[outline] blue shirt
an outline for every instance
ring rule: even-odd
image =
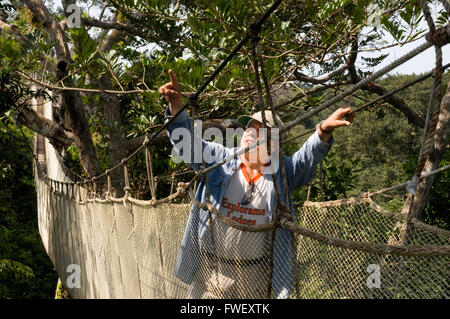
[[[208,229],[209,225],[209,212],[192,205],[174,271],[174,275],[186,284],[191,284],[200,266],[199,258],[202,244],[202,238]],[[291,215],[293,218],[293,207],[290,193],[297,188],[305,184],[314,176],[316,167],[328,152],[333,143],[333,139],[328,143],[323,143],[316,130],[293,156],[284,156],[285,170],[289,194],[288,198]],[[274,257],[272,287],[274,295],[278,298],[288,297],[293,286],[294,253],[292,247],[290,231],[277,227],[274,244]],[[241,161],[239,156],[207,173],[211,203],[219,210],[225,188],[231,176],[240,168]],[[176,147],[182,138],[171,133],[178,128],[191,129],[191,122],[186,112],[183,111],[173,122],[168,125],[167,130],[172,144],[178,154],[182,155],[183,150]],[[220,144],[201,140],[202,149],[207,151],[216,159],[225,159],[234,153],[237,149],[227,148]],[[268,205],[268,218],[272,221],[274,217],[276,199],[273,182],[269,188]],[[196,201],[205,202],[206,196],[206,188],[204,179],[202,179],[196,192]],[[281,202],[285,203],[281,173],[280,168],[276,172],[276,178]],[[200,170],[201,163],[189,164],[195,170]],[[168,107],[165,114],[167,119],[172,118]],[[272,181],[272,175],[265,176]],[[207,167],[214,164],[213,162],[205,165]]]

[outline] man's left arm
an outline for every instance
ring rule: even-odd
[[[320,123],[316,131],[308,139],[297,152],[290,157],[285,157],[286,176],[288,180],[288,186],[291,191],[305,184],[315,175],[316,167],[329,151],[334,141],[332,134],[333,130],[342,126],[350,126],[355,114],[349,115],[351,108],[340,108],[324,121]],[[347,120],[344,119],[348,114]]]

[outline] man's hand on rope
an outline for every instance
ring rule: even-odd
[[[339,108],[324,121],[319,124],[319,135],[322,141],[328,143],[331,139],[331,134],[335,128],[343,126],[349,126],[352,122],[356,114],[357,113],[353,113],[348,115],[352,110],[349,106],[348,108]]]
[[[165,97],[169,103],[169,107],[170,109],[171,115],[175,115],[183,106],[181,90],[175,75],[170,68],[169,73],[171,82],[165,84],[159,88],[159,93]]]

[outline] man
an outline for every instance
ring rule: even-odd
[[[243,232],[215,220],[210,213],[193,205],[188,220],[175,268],[175,275],[182,281],[190,285],[189,298],[266,298],[270,282],[273,295],[277,298],[288,298],[293,286],[293,275],[294,257],[291,244],[291,235],[288,230],[276,228],[273,250],[273,276],[269,279],[269,267],[268,256],[270,232]],[[276,175],[277,186],[281,203],[286,203],[283,193],[281,169],[274,164],[264,143],[256,148],[208,172],[208,192],[204,179],[200,182],[195,196],[197,201],[205,203],[208,193],[210,202],[224,216],[237,223],[248,226],[265,224],[274,220],[276,204],[275,188],[272,178],[272,173]],[[347,121],[343,119],[352,109],[342,107],[320,124],[316,131],[294,155],[284,157],[285,170],[289,193],[289,209],[293,218],[293,209],[290,192],[307,183],[315,173],[315,168],[329,150],[333,142],[331,133],[337,127],[350,125],[352,117]],[[272,155],[278,152],[277,140],[273,137],[277,122],[272,116],[272,112],[266,111],[267,136],[259,129],[263,126],[261,112],[248,116],[242,116],[238,120],[245,128],[240,144],[241,149],[246,147],[265,136],[270,142]],[[170,82],[160,87],[159,93],[167,98],[169,105],[165,113],[168,120],[183,107],[181,91],[174,73],[169,69]],[[172,132],[180,127],[190,131],[191,125],[187,113],[183,111],[167,128],[171,142],[180,156],[183,150],[176,147],[181,139]],[[202,150],[218,159],[228,158],[237,149],[227,148],[220,144],[201,140]],[[199,170],[202,163],[189,163],[194,169]]]

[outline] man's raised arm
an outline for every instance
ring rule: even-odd
[[[317,164],[321,162],[330,149],[334,141],[332,138],[332,133],[334,129],[343,126],[349,126],[354,118],[355,114],[348,116],[351,111],[351,108],[339,108],[324,121],[319,124],[317,130],[308,139],[297,152],[290,156],[285,157],[286,172],[288,181],[288,186],[291,191],[307,183],[315,174]]]

